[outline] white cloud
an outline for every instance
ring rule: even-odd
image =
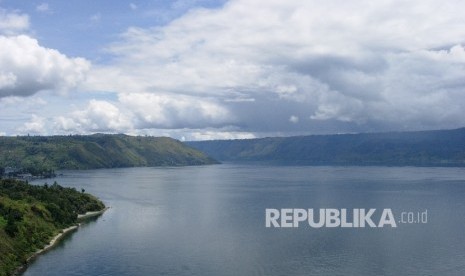
[[[231,0],[221,7],[213,9],[191,9],[192,5],[201,5],[195,0],[174,1],[173,8],[192,10],[165,25],[151,28],[130,28],[107,50],[115,58],[90,69],[90,63],[82,59],[71,59],[54,50],[43,48],[31,37],[13,35],[29,29],[29,17],[17,12],[0,11],[0,48],[0,97],[30,95],[42,90],[67,90],[77,86],[85,79],[85,89],[92,91],[110,91],[118,95],[118,99],[90,101],[86,106],[65,116],[45,120],[61,131],[106,131],[173,135],[190,139],[205,139],[227,137],[249,137],[253,135],[281,134],[301,132],[401,129],[415,129],[457,127],[465,125],[465,79],[465,22],[461,11],[465,10],[465,2],[453,0],[447,3],[430,0],[405,2],[400,0],[363,1]],[[89,19],[95,23],[101,20],[99,12]],[[137,5],[130,3],[128,8],[137,9]]]
[[[16,83],[17,79],[16,75],[10,72],[6,73],[4,73],[0,74],[0,89],[6,89],[14,87]]]
[[[33,96],[31,97],[8,97],[0,98],[0,129],[10,135],[19,133],[24,134],[30,133],[29,127],[25,128],[24,124],[30,121],[33,116],[44,117],[54,109],[47,101],[38,96]],[[44,123],[46,126],[47,122]]]
[[[129,110],[131,110],[137,119],[139,128],[194,128],[212,126],[222,126],[220,125],[231,123],[234,119],[228,110],[217,103],[213,100],[204,98],[196,98],[191,96],[181,95],[160,94],[140,93],[134,93],[130,94],[120,94],[120,102]]]
[[[95,68],[88,83],[91,88],[120,93],[121,105],[132,107],[141,126],[170,128],[183,127],[220,127],[232,124],[254,131],[295,131],[296,119],[287,117],[290,111],[306,118],[299,126],[308,131],[320,128],[324,122],[337,128],[343,125],[372,130],[377,127],[403,128],[407,126],[415,129],[465,125],[465,119],[460,111],[465,109],[464,53],[465,21],[460,11],[465,9],[465,2],[454,1],[446,5],[433,0],[419,1],[355,1],[337,2],[305,1],[233,0],[218,9],[195,9],[165,26],[146,29],[131,28],[109,49],[116,57],[112,65]],[[210,103],[214,98],[212,109],[216,115],[207,116],[194,107],[206,100]]]
[[[294,124],[299,122],[299,117],[294,115],[292,115],[293,116],[290,116],[289,120],[291,123],[295,123]]]
[[[32,97],[28,98],[18,97],[8,97],[4,98],[0,98],[0,107],[5,108],[9,107],[18,108],[19,105],[24,106],[28,109],[33,109],[34,107],[47,105],[47,101],[46,101],[40,97]]]
[[[206,99],[202,100],[187,96],[179,96],[156,95],[145,93],[136,93],[134,94],[121,94],[117,102],[102,100],[90,100],[85,107],[75,106],[73,111],[65,116],[57,116],[49,120],[54,125],[49,124],[49,128],[53,129],[58,133],[68,133],[121,132],[139,135],[161,135],[179,138],[185,136],[192,140],[202,136],[211,136],[215,135],[219,137],[250,137],[250,134],[244,134],[240,131],[228,129],[203,131],[210,126],[223,126],[234,119],[228,111],[211,100]]]
[[[24,123],[18,130],[19,133],[26,134],[47,134],[46,127],[46,119],[43,117],[33,114],[29,122]]]
[[[81,133],[98,132],[124,132],[132,129],[131,116],[122,112],[118,107],[111,103],[106,101],[91,100],[86,108],[82,110],[77,110],[72,112],[67,116],[60,116],[55,119],[55,128],[61,132]]]
[[[16,12],[8,12],[5,10],[0,8],[0,34],[5,34],[9,35],[25,31],[29,28],[29,19],[28,15],[24,14],[20,14]]]
[[[0,97],[13,96],[29,96],[39,91],[46,90],[65,91],[75,87],[86,78],[85,76],[90,67],[90,63],[84,59],[80,58],[69,58],[55,50],[46,48],[39,45],[37,40],[25,35],[20,35],[16,36],[0,36],[0,71]]]
[[[47,3],[43,3],[39,4],[37,7],[36,5],[36,10],[39,12],[50,12],[49,4]]]
[[[204,130],[202,131],[194,132],[190,133],[189,138],[185,138],[185,140],[193,141],[196,140],[222,140],[243,139],[252,139],[257,137],[252,133],[243,132],[227,131],[215,130],[217,131],[208,130]]]

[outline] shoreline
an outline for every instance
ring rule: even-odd
[[[78,222],[85,220],[92,217],[98,216],[102,214],[110,208],[111,207],[105,207],[105,208],[99,211],[86,212],[85,214],[78,214],[77,218]]]
[[[52,249],[58,244],[58,242],[72,232],[76,231],[81,226],[81,222],[89,218],[95,217],[101,215],[111,207],[106,207],[99,211],[87,212],[83,214],[78,215],[78,224],[74,225],[67,228],[61,229],[59,233],[53,237],[50,241],[45,247],[34,252],[31,256],[26,259],[25,263],[21,265],[14,270],[11,275],[20,275],[25,272],[29,265],[33,261],[42,254],[43,254]]]

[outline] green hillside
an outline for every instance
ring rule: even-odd
[[[138,137],[123,135],[112,135],[96,134],[88,136],[42,136],[0,137],[0,167],[6,167],[27,168],[32,174],[34,170],[40,172],[49,169],[89,169],[146,166],[174,166],[212,164],[217,162],[197,150],[191,148],[176,140],[164,137]]]
[[[267,162],[286,164],[319,165],[383,165],[404,166],[408,165],[417,166],[465,166],[465,128],[451,130],[424,131],[412,132],[368,133],[357,134],[323,135],[289,137],[236,140],[225,140],[190,142],[187,144],[204,152],[220,161],[244,161]]]
[[[49,243],[52,237],[59,233],[63,229],[77,223],[77,215],[91,211],[98,211],[105,208],[104,204],[91,195],[85,193],[79,192],[72,188],[66,188],[62,187],[57,184],[40,186],[30,185],[24,182],[13,180],[0,180],[0,276],[9,275],[14,269],[23,264],[34,253]]]

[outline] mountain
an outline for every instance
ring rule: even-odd
[[[222,140],[187,142],[188,145],[206,153],[218,160],[225,161],[254,161],[287,164],[318,165],[365,165],[420,166],[465,166],[465,128],[451,130],[422,131],[410,132],[367,133],[355,134],[321,135],[270,138],[239,140]]]
[[[143,137],[137,136],[96,134],[87,136],[34,136],[0,137],[0,167],[26,168],[26,171],[31,173],[45,171],[51,169],[89,169],[146,166],[173,166],[194,165],[213,164],[218,162],[199,151],[193,149],[178,141],[167,137]]]

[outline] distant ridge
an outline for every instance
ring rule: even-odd
[[[214,164],[218,162],[201,152],[173,139],[165,137],[152,137],[130,136],[121,134],[115,135],[96,134],[92,135],[56,136],[34,136],[0,137],[0,167],[32,168],[37,170],[50,169],[86,169],[109,168],[145,166],[178,166],[193,165]]]
[[[320,135],[239,140],[222,140],[187,142],[187,144],[221,161],[250,161],[310,165],[381,165],[404,166],[465,166],[465,128],[450,130],[419,131],[405,132],[369,133],[354,134]]]

